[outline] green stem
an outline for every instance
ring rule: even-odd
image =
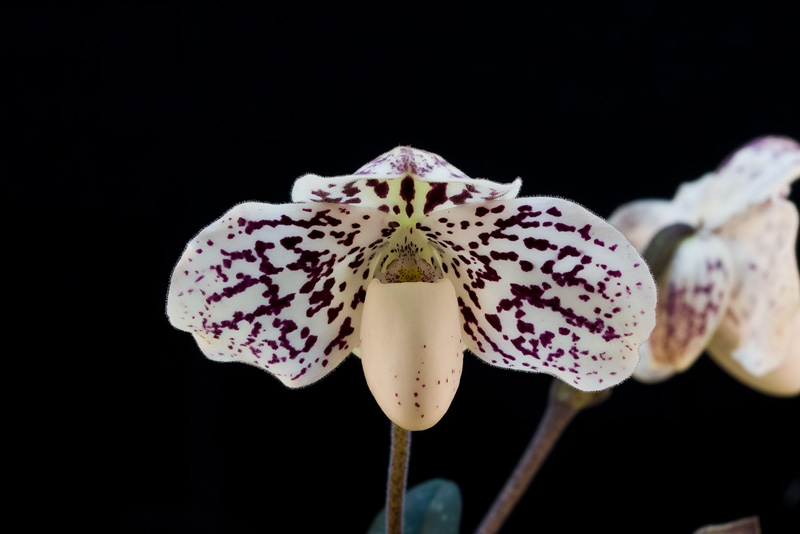
[[[403,534],[403,510],[410,450],[410,444],[411,432],[392,423],[392,435],[389,472],[387,491],[386,515],[387,523],[387,534]]]
[[[595,392],[585,392],[579,391],[558,380],[554,380],[550,393],[546,410],[535,433],[507,482],[476,531],[476,534],[492,534],[497,533],[524,494],[533,478],[574,416],[583,409],[603,401],[610,395],[610,390]]]

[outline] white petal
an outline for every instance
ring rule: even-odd
[[[659,299],[657,307],[656,325],[649,339],[650,361],[646,364],[646,368],[670,367],[676,371],[683,371],[693,364],[703,351],[721,320],[730,300],[734,282],[732,260],[724,242],[712,234],[702,233],[684,240],[678,247],[663,280],[659,280]]]
[[[666,200],[647,199],[628,203],[617,208],[608,219],[608,222],[619,230],[639,252],[643,252],[656,233],[665,227],[678,223],[684,223],[691,226],[695,223],[688,212],[683,211],[680,207]]]
[[[637,364],[639,344],[647,338],[654,325],[656,293],[654,282],[645,263],[623,235],[606,222],[574,203],[561,199],[538,197],[485,203],[479,206],[463,206],[433,214],[420,228],[440,251],[443,271],[455,286],[463,319],[464,340],[470,350],[489,363],[504,367],[552,374],[581,390],[590,391],[608,388],[630,376]]]
[[[192,333],[206,357],[220,361],[238,361],[255,365],[270,372],[290,387],[300,387],[316,381],[337,366],[357,343],[361,312],[368,280],[371,256],[389,234],[385,214],[371,210],[324,204],[296,204],[279,205],[245,203],[237,206],[202,231],[189,244],[174,270],[168,295],[167,314],[175,327]]]
[[[384,412],[395,424],[408,430],[423,430],[431,427],[439,421],[450,405],[459,384],[463,362],[460,318],[453,285],[446,278],[435,283],[415,282],[384,284],[374,278],[368,287],[361,330],[361,360],[369,388]]]
[[[484,202],[488,200],[514,198],[519,192],[521,180],[517,179],[507,185],[482,179],[470,178],[436,154],[407,147],[398,147],[367,164],[351,175],[327,178],[312,174],[305,175],[295,182],[292,192],[292,200],[296,202],[333,202],[373,208],[415,221],[424,215],[458,205]]]
[[[798,313],[790,327],[792,334],[785,353],[774,358],[781,362],[778,366],[765,374],[758,377],[746,369],[732,357],[735,340],[718,334],[709,346],[708,351],[713,360],[735,378],[747,386],[765,394],[781,397],[790,397],[800,395],[800,313]]]
[[[779,366],[793,332],[793,319],[800,309],[800,282],[796,254],[796,245],[798,230],[798,211],[794,204],[784,199],[777,199],[764,202],[735,217],[719,228],[717,234],[726,241],[734,259],[737,280],[732,299],[720,329],[720,335],[733,339],[734,358],[753,375],[763,375]]]
[[[709,230],[714,230],[739,213],[770,198],[786,196],[789,184],[800,177],[800,145],[791,139],[779,137],[763,137],[750,142],[730,156],[715,173],[709,174],[696,181],[683,184],[676,194],[674,202],[686,210],[695,212],[702,220],[703,227]]]

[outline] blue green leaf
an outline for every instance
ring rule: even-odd
[[[462,503],[460,491],[456,483],[440,478],[435,478],[422,483],[408,490],[405,497],[404,516],[404,534],[458,534],[460,525]],[[377,514],[366,534],[386,534],[386,512],[385,508]]]

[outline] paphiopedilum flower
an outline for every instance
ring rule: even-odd
[[[174,270],[166,309],[173,326],[192,333],[204,354],[213,360],[245,362],[264,369],[292,388],[306,386],[328,374],[352,351],[359,353],[369,388],[388,417],[404,429],[417,430],[433,426],[448,409],[459,383],[465,346],[490,365],[551,374],[584,391],[606,389],[629,377],[638,361],[638,347],[653,329],[656,292],[647,264],[618,230],[581,207],[564,199],[541,197],[515,199],[522,183],[518,179],[506,185],[469,177],[435,154],[400,146],[374,160],[351,175],[329,178],[309,174],[295,181],[291,204],[244,203],[236,206],[193,238]]]
[[[787,199],[790,183],[800,176],[800,146],[789,138],[765,137],[754,140],[730,156],[717,170],[695,181],[682,184],[672,200],[642,200],[623,205],[609,218],[639,250],[650,256],[668,250],[668,257],[662,269],[652,266],[658,280],[660,298],[657,310],[657,325],[641,352],[642,359],[634,377],[647,382],[660,381],[691,366],[705,349],[719,364],[748,385],[763,392],[778,395],[794,395],[800,392],[800,282],[796,254],[798,215],[797,207]]]

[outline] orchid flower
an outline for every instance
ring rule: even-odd
[[[436,154],[401,146],[364,165],[353,175],[325,178],[310,173],[295,181],[290,204],[243,203],[236,206],[193,238],[175,268],[168,295],[167,314],[173,326],[192,333],[203,353],[212,360],[244,362],[268,371],[292,389],[319,381],[354,351],[361,357],[368,386],[388,418],[407,430],[420,430],[433,426],[448,409],[460,381],[464,347],[492,366],[551,374],[584,391],[607,389],[630,376],[638,362],[638,347],[654,327],[656,289],[646,263],[618,230],[578,205],[560,198],[516,198],[521,180],[505,184],[470,178]]]
[[[786,137],[763,137],[750,142],[724,161],[716,172],[707,174],[695,181],[682,184],[672,200],[642,200],[623,205],[608,219],[643,253],[650,244],[673,251],[662,237],[671,233],[674,252],[665,264],[662,277],[653,265],[659,285],[657,324],[648,342],[642,346],[640,365],[633,376],[645,382],[660,381],[690,367],[705,349],[720,365],[746,384],[765,393],[784,396],[800,394],[800,282],[796,254],[799,210],[787,199],[790,183],[800,177],[800,145]]]

